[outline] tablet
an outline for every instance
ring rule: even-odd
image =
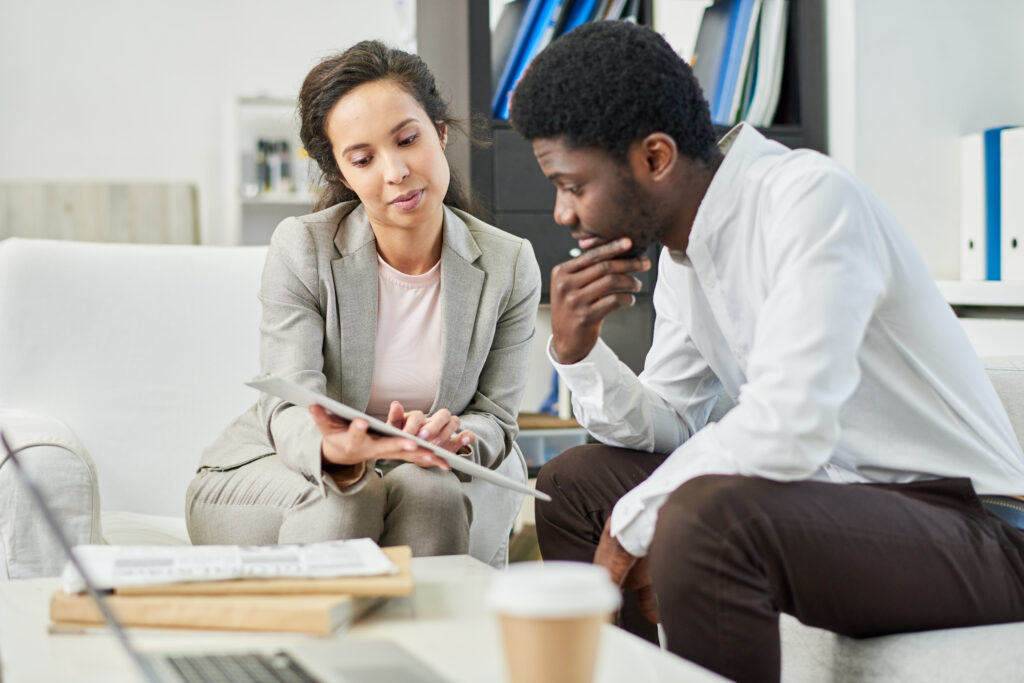
[[[381,435],[407,438],[445,460],[451,468],[499,486],[547,501],[551,500],[547,494],[515,481],[507,477],[418,437],[404,432],[397,428],[340,402],[284,378],[268,375],[264,375],[247,382],[246,385],[285,400],[295,405],[307,408],[312,405],[319,405],[329,412],[347,420],[362,419],[368,423],[370,430]]]

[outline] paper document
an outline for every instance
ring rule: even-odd
[[[550,501],[550,496],[455,454],[416,436],[406,433],[395,427],[344,404],[286,379],[267,375],[245,383],[249,386],[302,407],[313,405],[319,405],[329,412],[347,420],[362,419],[368,422],[371,431],[384,435],[407,438],[445,460],[452,468],[502,487],[533,496],[541,500]]]
[[[375,542],[368,538],[301,544],[262,546],[127,546],[81,545],[74,548],[75,554],[99,589],[103,590],[126,586],[141,586],[185,582],[248,578],[318,578],[389,575],[397,573],[398,569]],[[68,594],[85,591],[85,583],[70,563],[62,574],[63,588]]]

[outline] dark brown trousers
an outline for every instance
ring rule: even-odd
[[[845,485],[817,482],[777,482],[754,477],[713,475],[696,478],[679,487],[660,509],[648,560],[668,650],[737,681],[779,681],[780,672],[779,612],[790,613],[805,624],[856,637],[1024,620],[1024,533],[984,510],[968,479],[946,479],[898,485],[868,484]],[[537,529],[543,558],[591,561],[603,527],[617,499],[649,476],[665,456],[597,445],[573,448],[542,467],[537,487],[553,497],[552,503],[537,502]],[[654,631],[635,609],[635,597],[626,595],[619,625],[652,640]]]

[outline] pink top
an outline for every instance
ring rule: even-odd
[[[440,299],[440,260],[427,272],[420,275],[407,275],[387,264],[378,253],[378,310],[372,386],[366,413],[385,420],[392,401],[398,400],[406,411],[418,410],[428,413],[436,395],[442,366],[442,327]]]

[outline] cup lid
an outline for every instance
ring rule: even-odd
[[[607,614],[618,608],[621,602],[621,592],[614,584],[605,568],[588,563],[557,561],[515,563],[492,580],[487,593],[487,606],[494,611],[506,615],[550,618],[583,616],[593,614]]]

